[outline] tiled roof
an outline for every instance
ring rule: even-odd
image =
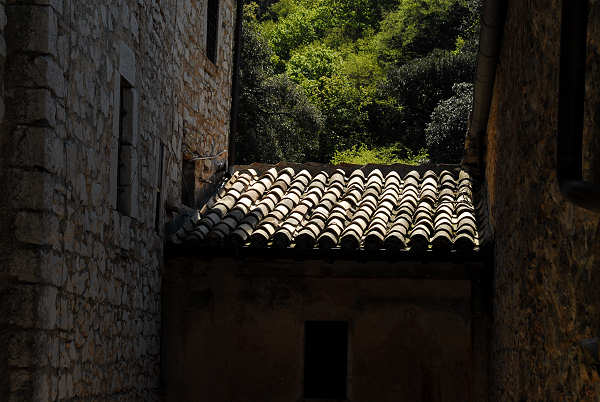
[[[170,243],[177,244],[208,245],[212,247],[238,248],[242,247],[311,249],[316,248],[324,250],[336,248],[347,250],[413,251],[419,253],[430,251],[451,252],[473,252],[479,248],[479,237],[470,175],[455,165],[409,167],[404,165],[376,166],[280,165],[275,166],[257,165],[238,167],[232,176],[202,209],[185,220],[179,229],[170,235]]]

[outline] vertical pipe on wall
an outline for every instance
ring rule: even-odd
[[[481,16],[481,26],[474,91],[473,103],[468,132],[465,153],[463,165],[473,165],[477,167],[476,172],[484,165],[483,159],[485,143],[485,137],[490,110],[498,60],[502,42],[503,30],[506,15],[507,5],[506,0],[486,0],[483,5]]]

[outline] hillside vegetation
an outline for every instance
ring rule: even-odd
[[[244,14],[241,80],[242,85],[239,135],[236,139],[236,156],[239,163],[291,161],[374,163],[419,163],[428,159],[439,162],[457,162],[461,157],[467,119],[470,112],[479,20],[480,0],[264,0],[246,4]]]

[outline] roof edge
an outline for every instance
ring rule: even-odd
[[[365,173],[369,173],[377,168],[384,174],[394,171],[403,175],[415,170],[421,174],[429,170],[438,174],[444,170],[453,170],[462,168],[460,164],[440,164],[428,163],[419,165],[397,164],[367,164],[363,165],[357,164],[332,164],[313,162],[302,163],[290,162],[282,162],[274,164],[256,162],[251,164],[243,165],[236,165],[232,167],[232,172],[244,170],[253,169],[260,174],[272,168],[279,169],[291,168],[297,171],[306,170],[313,174],[319,172],[324,172],[331,173],[339,169],[349,172],[357,170],[361,170]]]

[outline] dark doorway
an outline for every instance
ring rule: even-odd
[[[208,58],[216,65],[217,59],[218,44],[219,22],[219,0],[208,0],[207,21],[207,36],[206,50]]]
[[[187,206],[192,208],[196,208],[196,199],[195,195],[196,185],[196,165],[195,161],[191,160],[187,160],[184,158],[182,162],[182,203]]]
[[[348,349],[348,323],[340,321],[306,321],[305,326],[304,382],[304,398],[313,398],[345,399],[347,395]]]

